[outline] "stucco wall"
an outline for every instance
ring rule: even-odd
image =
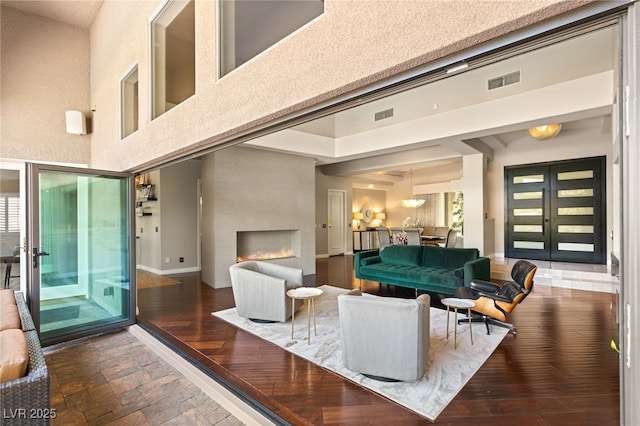
[[[89,32],[71,26],[2,6],[1,15],[1,69],[0,158],[86,164],[90,163],[90,135],[79,136],[66,133],[65,122],[65,110],[76,110],[90,114],[89,71]]]
[[[449,54],[528,25],[585,3],[581,1],[531,0],[509,2],[509,7],[497,7],[495,1],[337,1],[327,0],[325,4],[325,13],[295,33],[221,79],[216,79],[216,64],[215,1],[196,2],[196,94],[156,120],[149,122],[149,63],[147,41],[148,19],[161,2],[105,2],[91,31],[91,83],[92,103],[96,106],[95,133],[92,138],[92,166],[121,170],[134,169],[155,159],[174,155],[213,143],[265,122]],[[118,141],[118,81],[136,61],[139,65],[140,85],[140,129],[122,141]]]

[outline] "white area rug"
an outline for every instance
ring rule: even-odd
[[[423,379],[413,382],[399,382],[389,383],[373,380],[345,368],[342,359],[342,346],[339,322],[337,296],[347,290],[329,286],[320,286],[324,293],[316,299],[317,337],[313,333],[313,321],[311,325],[311,343],[307,343],[307,319],[306,304],[295,314],[294,339],[291,339],[291,322],[260,324],[238,316],[235,308],[213,313],[213,315],[252,333],[312,362],[347,378],[431,420],[435,419],[476,372],[500,343],[507,333],[506,329],[492,326],[491,335],[487,335],[485,326],[481,323],[473,323],[474,344],[470,345],[469,324],[458,324],[457,347],[454,351],[453,331],[454,317],[453,310],[450,316],[450,338],[446,340],[446,311],[434,308],[430,309],[430,347],[427,371]],[[465,316],[459,313],[460,318]]]

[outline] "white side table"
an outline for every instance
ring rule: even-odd
[[[449,314],[450,308],[454,308],[455,319],[454,324],[454,349],[458,348],[457,347],[457,319],[458,309],[467,309],[467,317],[469,321],[469,329],[471,342],[472,346],[473,344],[471,317],[471,309],[476,305],[472,300],[455,298],[445,298],[441,300],[442,304],[447,307],[447,340],[449,337]]]
[[[308,317],[308,344],[310,344],[310,327],[311,311],[313,311],[314,329],[314,333],[317,337],[315,310],[315,299],[323,293],[321,289],[310,287],[300,287],[286,291],[288,295],[292,300],[292,330],[291,334],[293,340],[294,331],[295,309],[295,299],[306,300]]]

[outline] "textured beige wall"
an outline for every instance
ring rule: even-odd
[[[89,33],[80,29],[2,6],[1,19],[1,108],[0,157],[24,160],[90,164],[90,136],[77,136],[66,133],[65,122],[65,111],[71,109],[89,113],[90,105],[89,82]]]
[[[508,1],[508,7],[495,7],[501,2],[476,0],[462,1],[368,1],[326,0],[324,14],[300,30],[221,79],[216,79],[215,1],[196,2],[196,95],[149,123],[149,68],[147,38],[148,19],[161,2],[106,1],[91,31],[91,84],[92,102],[96,105],[95,132],[92,138],[92,166],[121,170],[134,169],[157,158],[173,155],[210,144],[281,116],[515,30],[589,2],[587,1],[532,0]],[[118,81],[135,61],[140,65],[140,130],[122,141],[118,140]]]

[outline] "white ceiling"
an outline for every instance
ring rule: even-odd
[[[593,88],[592,83],[608,83],[613,70],[615,61],[616,28],[609,27],[476,69],[463,72],[435,82],[305,123],[247,143],[260,148],[314,156],[325,173],[354,177],[361,182],[380,181],[383,170],[392,174],[391,181],[410,170],[461,163],[461,141],[475,145],[481,144],[490,149],[504,149],[512,142],[528,136],[526,128],[555,121],[563,123],[563,134],[578,133],[586,138],[602,132],[602,117],[611,114],[614,86]],[[489,91],[486,81],[514,71],[521,71],[521,82]],[[392,108],[394,117],[375,122],[374,113]],[[457,117],[454,128],[442,133],[450,117]],[[603,98],[607,98],[608,108],[594,106]],[[532,99],[539,103],[542,97],[544,103],[536,108],[528,101]],[[588,88],[575,94],[576,87]],[[601,95],[598,102],[593,99],[597,94]],[[470,124],[482,120],[475,127]],[[408,159],[421,158],[420,162]]]

